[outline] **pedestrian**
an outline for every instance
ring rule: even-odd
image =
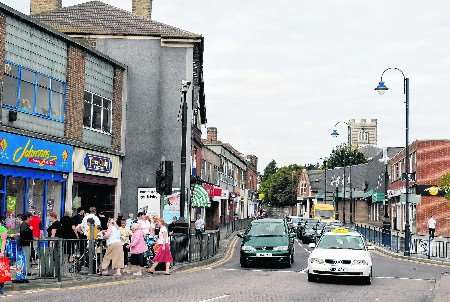
[[[138,224],[133,224],[132,229],[132,233],[130,245],[131,261],[131,265],[136,266],[136,271],[132,274],[138,276],[142,275],[142,269],[145,265],[144,254],[148,249],[147,245],[144,239],[144,235]]]
[[[89,210],[89,214],[85,215],[83,218],[81,225],[81,229],[82,229],[84,234],[86,235],[88,230],[87,229],[87,220],[91,218],[93,219],[96,226],[101,227],[101,222],[99,218],[96,213],[97,213],[97,211],[95,207],[90,207]]]
[[[60,229],[58,236],[58,237],[69,240],[65,242],[64,247],[64,253],[67,254],[72,255],[74,251],[74,240],[72,239],[76,239],[76,235],[72,224],[72,218],[70,217],[68,212],[65,212],[63,217],[61,218],[60,223],[61,224]]]
[[[205,223],[200,214],[197,215],[197,219],[195,222],[195,228],[196,238],[201,241],[202,239],[202,235],[205,229]]]
[[[154,274],[156,266],[160,263],[165,263],[165,275],[170,275],[170,265],[173,261],[170,245],[170,240],[167,227],[164,219],[160,218],[158,222],[159,226],[160,226],[159,235],[157,242],[160,246],[154,258],[154,262],[152,266],[148,270],[149,274]]]
[[[149,231],[148,235],[152,238],[154,238],[156,233],[155,234],[156,230],[156,226],[155,219],[153,216],[148,216],[148,220],[150,224]]]
[[[108,220],[109,220],[104,211],[101,211],[98,216],[99,219],[101,223],[101,229],[103,230],[107,230],[108,226]]]
[[[123,219],[124,221],[123,215],[120,213],[118,213],[116,220],[116,224],[119,226],[121,226],[121,223]]]
[[[138,219],[138,223],[140,227],[144,234],[144,236],[149,234],[150,232],[150,223],[147,218],[147,217],[144,212],[139,212],[137,216]]]
[[[7,238],[7,230],[5,226],[5,217],[0,217],[0,258],[6,258],[6,253],[5,253]],[[0,283],[0,295],[4,296],[4,283]],[[8,277],[6,276],[1,276],[4,277]]]
[[[61,224],[58,220],[57,215],[54,211],[49,214],[49,218],[51,223],[49,227],[47,229],[48,237],[51,238],[60,237],[61,228]]]
[[[129,230],[126,226],[126,222],[123,218],[120,222],[120,226],[119,228],[120,234],[120,238],[122,243],[124,258],[124,267],[127,268],[128,264],[129,257],[128,257],[130,241],[130,237],[132,234],[131,230]]]
[[[129,213],[128,215],[128,219],[126,219],[126,226],[130,231],[131,229],[131,228],[134,223],[135,219],[134,220],[134,215],[133,213]]]
[[[84,235],[81,227],[77,227],[82,225],[85,214],[85,210],[80,207],[81,208],[77,208],[77,213],[76,215],[72,217],[72,228],[77,239],[85,239],[85,237]]]
[[[33,233],[30,227],[31,217],[32,217],[31,213],[26,213],[22,215],[22,222],[20,226],[20,245],[22,249],[23,255],[24,253],[25,263],[26,275],[31,275],[31,254],[33,243]]]
[[[41,231],[42,227],[41,222],[40,212],[36,210],[33,210],[29,225],[32,231],[34,240],[39,240],[41,237]]]
[[[116,270],[115,276],[121,276],[121,270],[124,266],[123,251],[122,243],[120,237],[120,232],[118,227],[114,219],[110,217],[107,224],[107,230],[102,232],[103,237],[106,241],[107,248],[101,266],[102,270],[101,275],[108,275],[108,269],[111,264],[113,270]]]
[[[433,215],[432,214],[428,221],[428,223],[429,235],[431,239],[434,239],[435,235],[435,231],[437,222],[436,221]]]

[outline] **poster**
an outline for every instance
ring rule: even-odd
[[[138,188],[138,211],[147,213],[149,215],[156,216],[160,217],[160,199],[161,195],[160,194],[156,192],[156,188]]]
[[[180,216],[180,190],[178,187],[177,189],[173,189],[173,194],[166,196],[164,196],[164,200],[163,205],[164,205],[163,212],[163,218],[167,224],[171,223],[174,219],[174,217],[179,218]]]

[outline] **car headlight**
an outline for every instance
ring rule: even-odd
[[[276,251],[286,251],[290,248],[287,246],[277,246],[276,248],[275,246],[273,250]]]
[[[252,246],[247,246],[245,245],[240,248],[242,249],[240,250],[249,252],[252,251],[256,251],[256,249]]]
[[[317,263],[318,264],[324,264],[325,262],[325,260],[324,259],[316,258],[310,258],[309,260],[311,264]]]
[[[368,265],[368,261],[364,260],[353,260],[352,263],[354,265]]]

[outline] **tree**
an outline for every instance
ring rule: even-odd
[[[450,171],[449,171],[441,177],[439,185],[444,190],[445,194],[445,198],[449,200],[450,202]]]
[[[352,165],[356,165],[366,163],[367,161],[364,154],[355,148],[349,147],[346,144],[339,146],[335,149],[331,153],[327,162],[327,168],[332,169],[336,167],[342,167]]]
[[[261,183],[260,189],[260,193],[263,193],[265,197],[264,201],[272,206],[281,206],[295,204],[296,202],[296,195],[298,183],[298,176],[302,168],[301,166],[294,164],[277,169],[275,173],[272,174]]]
[[[262,177],[262,181],[268,180],[271,176],[277,172],[277,165],[275,160],[272,160],[266,167],[264,170],[264,173]]]

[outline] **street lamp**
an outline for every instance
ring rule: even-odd
[[[325,158],[321,158],[319,159],[323,160],[324,170],[324,203],[328,202],[327,201],[327,159]]]
[[[385,72],[393,70],[401,73],[403,77],[404,88],[405,102],[405,113],[406,117],[405,128],[405,175],[406,173],[405,182],[406,193],[405,204],[405,213],[406,217],[405,226],[405,247],[404,256],[410,256],[410,240],[411,236],[410,231],[409,206],[409,182],[410,174],[409,151],[409,78],[405,76],[404,72],[398,68],[387,68],[382,72],[380,81],[378,85],[375,89],[380,95],[384,94],[388,89],[385,85],[383,79]]]
[[[181,92],[183,97],[182,104],[182,135],[181,158],[181,168],[180,203],[180,218],[184,218],[186,201],[186,186],[185,182],[186,178],[186,157],[187,123],[187,103],[186,101],[187,93],[192,82],[182,80],[182,85]]]

